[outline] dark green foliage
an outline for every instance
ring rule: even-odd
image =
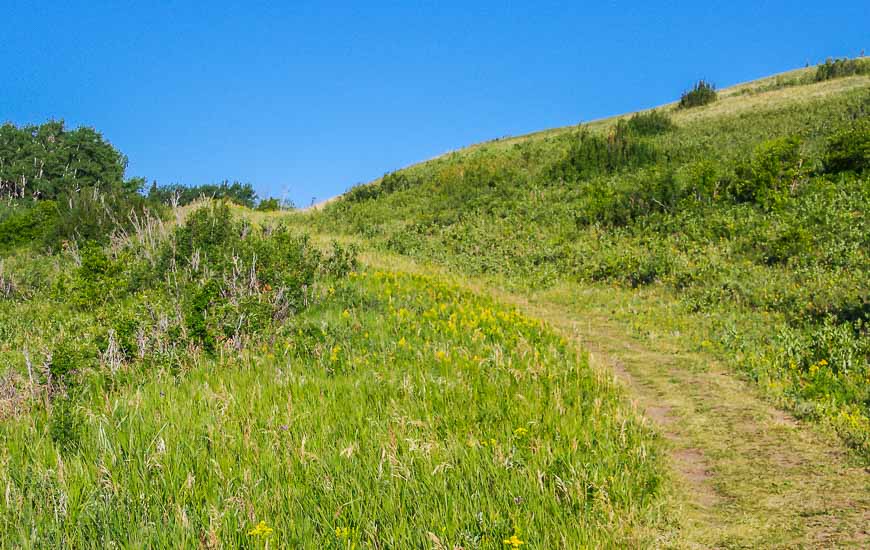
[[[52,351],[51,360],[49,364],[47,384],[53,388],[68,389],[76,385],[77,377],[85,369],[93,367],[95,363],[95,356],[85,347],[80,344],[76,345],[73,341],[61,341]]]
[[[679,108],[691,108],[706,105],[715,101],[718,96],[714,85],[702,79],[697,82],[691,89],[683,93],[678,105]]]
[[[11,124],[0,125],[0,196],[29,197],[52,200],[77,189],[94,187],[106,191],[135,192],[141,180],[123,181],[127,159],[92,128],[82,127],[69,132],[62,121],[51,121],[42,125],[17,127]]]
[[[278,198],[269,198],[260,201],[255,209],[258,211],[267,212],[276,211],[280,210],[282,206]]]
[[[176,204],[180,206],[185,206],[201,198],[227,199],[239,205],[254,208],[257,199],[257,195],[251,184],[235,181],[231,183],[227,180],[217,184],[208,184],[193,186],[186,186],[178,184],[159,186],[156,182],[152,183],[147,196],[149,201],[160,204]]]
[[[49,424],[49,434],[52,440],[61,452],[66,453],[70,453],[75,451],[79,448],[80,444],[82,429],[81,428],[82,420],[72,399],[66,398],[62,398],[55,401],[52,406]]]
[[[653,110],[634,114],[625,123],[629,131],[640,136],[652,136],[662,134],[671,131],[676,127],[669,115],[662,111],[658,110]]]
[[[65,240],[88,240],[106,244],[117,231],[132,231],[131,214],[141,218],[150,207],[140,194],[115,191],[104,193],[95,188],[86,188],[82,190],[62,193],[57,202],[57,212],[54,225],[46,227],[42,242],[47,246],[58,247]]]
[[[312,288],[319,274],[328,277],[342,277],[356,267],[356,252],[334,244],[331,255],[324,257],[306,236],[295,235],[284,225],[271,226],[261,231],[235,219],[226,203],[216,203],[199,209],[191,214],[184,225],[176,229],[155,265],[157,271],[151,279],[157,281],[183,276],[176,284],[177,300],[183,304],[185,330],[190,341],[213,353],[223,341],[233,341],[237,345],[307,306],[311,299]]]
[[[585,128],[581,128],[572,141],[565,156],[554,164],[549,171],[552,179],[562,181],[574,181],[598,174],[614,173],[618,170],[635,168],[655,162],[658,157],[656,149],[649,143],[635,136],[627,124],[619,124],[606,136],[595,134]]]
[[[407,189],[412,187],[413,183],[405,174],[396,172],[384,175],[380,182],[373,184],[361,184],[353,187],[345,194],[344,199],[353,202],[359,202],[374,199],[378,197]]]
[[[866,74],[870,73],[870,59],[861,58],[855,59],[844,58],[840,59],[834,59],[828,58],[824,63],[817,66],[815,77],[816,82],[859,74]]]
[[[203,257],[213,260],[223,258],[234,251],[240,243],[243,224],[234,218],[227,203],[218,201],[197,210],[190,215],[183,226],[178,227],[174,235],[174,248],[164,248],[164,258],[168,260],[170,256],[174,259],[179,261],[181,266],[190,265],[196,256]]]
[[[15,207],[11,214],[0,222],[0,249],[11,248],[36,242],[43,242],[48,234],[56,233],[57,205],[54,201],[25,201],[15,201]]]
[[[726,190],[736,201],[756,202],[768,208],[780,203],[790,194],[794,193],[807,174],[801,154],[801,140],[796,136],[786,136],[761,143],[754,150],[750,161],[737,166],[736,175],[726,186]]]
[[[80,252],[81,258],[81,265],[74,274],[72,283],[71,294],[68,298],[72,304],[82,309],[89,309],[111,301],[126,290],[123,279],[123,267],[121,262],[109,257],[98,243],[91,241],[84,245]]]
[[[211,279],[198,289],[193,290],[194,294],[190,298],[185,305],[185,325],[188,331],[188,335],[193,342],[201,344],[206,352],[213,352],[216,345],[214,332],[208,326],[206,316],[210,308],[217,303],[220,297],[220,288],[217,280]]]
[[[333,240],[330,254],[325,257],[323,261],[323,268],[325,272],[334,277],[343,277],[358,269],[359,265],[357,259],[358,251],[355,245],[348,247],[343,247],[337,242]]]
[[[861,172],[870,169],[870,117],[865,117],[855,121],[848,127],[841,130],[833,135],[827,144],[827,151],[823,160],[825,171],[831,173],[847,171]]]

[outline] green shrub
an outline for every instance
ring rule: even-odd
[[[50,362],[48,366],[48,373],[49,379],[45,381],[54,388],[70,389],[76,385],[80,373],[96,365],[96,357],[94,351],[88,348],[89,344],[75,343],[71,341],[62,341],[53,348]]]
[[[344,200],[351,202],[359,202],[373,199],[410,188],[413,184],[406,174],[393,172],[386,174],[382,177],[381,181],[373,184],[360,184],[353,187],[343,196]]]
[[[281,205],[279,199],[275,198],[268,198],[260,201],[256,208],[257,211],[268,212],[281,210]]]
[[[697,82],[691,89],[683,93],[678,105],[679,108],[691,108],[706,105],[715,101],[718,96],[714,85],[702,79]]]
[[[76,451],[80,445],[82,420],[76,409],[74,402],[69,398],[59,398],[53,403],[49,422],[49,433],[52,440],[59,449],[64,454]]]
[[[856,59],[843,58],[841,59],[834,59],[828,58],[824,63],[817,66],[815,77],[816,82],[859,74],[866,74],[870,73],[870,60],[862,58]]]
[[[17,202],[14,211],[0,222],[0,248],[11,248],[32,243],[39,243],[44,241],[47,235],[55,234],[58,214],[57,205],[54,201],[47,200],[35,202],[27,202],[23,201]]]
[[[593,175],[611,173],[624,169],[634,168],[656,162],[659,154],[651,144],[636,137],[629,129],[627,124],[619,124],[606,136],[594,134],[584,127],[573,138],[565,155],[551,166],[548,173],[551,179],[566,181],[576,181]]]
[[[735,200],[743,202],[754,202],[770,208],[780,203],[790,194],[795,192],[808,173],[801,152],[801,139],[795,136],[787,136],[762,142],[753,151],[751,160],[738,166],[735,177],[727,185],[727,190]]]
[[[176,204],[180,206],[185,206],[203,197],[220,200],[228,200],[236,204],[250,208],[254,208],[257,198],[257,194],[251,184],[235,181],[230,183],[227,179],[218,184],[207,184],[191,186],[176,184],[158,186],[156,181],[152,183],[147,196],[149,202],[153,204]]]
[[[71,293],[69,300],[72,304],[83,310],[89,309],[109,302],[126,292],[127,288],[123,276],[123,267],[121,263],[112,258],[96,243],[89,241],[80,249],[81,264],[73,276]]]
[[[147,201],[140,194],[115,191],[103,191],[98,188],[85,188],[62,193],[57,201],[56,221],[44,237],[44,245],[58,247],[65,241],[73,240],[92,241],[104,244],[109,242],[112,236],[119,232],[128,232],[134,228],[131,219],[132,214],[142,220],[148,207]]]
[[[659,110],[652,110],[650,111],[635,114],[625,122],[629,131],[637,135],[646,136],[650,136],[662,134],[671,131],[676,128],[670,116],[664,112]]]
[[[870,169],[870,118],[863,118],[855,121],[851,126],[836,133],[829,139],[823,161],[825,171],[831,173],[849,171],[860,172]]]

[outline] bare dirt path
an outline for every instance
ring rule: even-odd
[[[677,492],[674,504],[679,522],[673,533],[663,534],[662,545],[689,548],[870,548],[870,474],[842,444],[813,425],[795,420],[763,399],[756,388],[706,354],[693,351],[676,339],[661,339],[651,343],[637,338],[610,314],[610,305],[601,305],[600,301],[577,299],[584,287],[563,286],[554,291],[528,294],[499,291],[481,281],[453,276],[438,267],[422,266],[404,258],[367,253],[363,257],[369,265],[396,270],[431,273],[435,271],[477,292],[487,293],[549,323],[589,351],[593,367],[611,371],[624,386],[631,403],[664,435],[670,448],[670,461]]]

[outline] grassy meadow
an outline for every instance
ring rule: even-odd
[[[813,542],[861,546],[862,490],[870,448],[870,63],[861,59],[837,61],[721,90],[701,82],[673,104],[649,111],[475,145],[359,185],[317,210],[288,213],[275,198],[256,203],[252,186],[229,182],[192,189],[124,180],[124,157],[92,130],[85,132],[95,151],[85,180],[63,168],[78,135],[57,123],[0,130],[0,548],[178,547],[503,549],[793,546]],[[600,324],[601,350],[629,349],[629,365],[605,364],[577,326]],[[754,391],[795,416],[763,419]],[[746,447],[753,440],[797,457]],[[733,382],[735,372],[752,384],[753,393]],[[800,495],[802,479],[813,483],[813,495]],[[707,365],[716,358],[726,367],[725,375]],[[816,430],[837,441],[819,445]],[[45,155],[37,173],[32,155]]]
[[[610,284],[657,296],[667,317],[676,313],[704,329],[697,343],[719,354],[775,400],[801,418],[814,420],[836,431],[865,457],[870,457],[870,336],[870,247],[868,161],[870,77],[861,74],[832,79],[821,69],[807,69],[719,93],[717,101],[691,109],[673,105],[636,115],[477,145],[388,175],[373,184],[359,186],[301,221],[329,234],[354,234],[378,249],[436,263],[465,274],[484,277],[507,289],[542,289],[567,281],[606,288]]]
[[[649,544],[656,527],[665,523],[667,486],[658,437],[625,403],[608,375],[591,369],[586,358],[541,322],[434,278],[361,269],[352,250],[335,245],[323,254],[308,240],[266,216],[253,225],[217,202],[194,211],[182,224],[132,238],[109,249],[66,250],[61,256],[8,258],[4,272],[15,291],[0,303],[4,365],[3,421],[0,425],[0,525],[3,546],[64,547],[150,546],[359,548],[364,547],[511,548],[595,547]]]

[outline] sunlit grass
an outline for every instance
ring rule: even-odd
[[[506,548],[522,540],[524,548],[594,547],[640,543],[646,529],[662,521],[663,482],[658,445],[652,432],[627,411],[614,386],[591,370],[584,357],[539,322],[431,278],[377,272],[359,274],[329,289],[326,302],[289,323],[281,333],[241,356],[219,362],[201,361],[184,374],[154,373],[113,392],[95,391],[79,405],[85,432],[78,452],[62,454],[46,434],[46,415],[38,411],[1,425],[0,524],[6,539],[39,546],[106,546],[113,543],[172,547],[223,544],[322,548],[385,547]]]

